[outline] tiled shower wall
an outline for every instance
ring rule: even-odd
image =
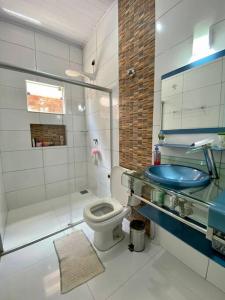
[[[85,118],[85,113],[78,110],[78,104],[84,104],[84,89],[81,87],[64,84],[66,101],[66,115],[59,115],[27,112],[26,102],[25,79],[36,80],[52,84],[60,84],[54,81],[11,71],[0,69],[0,130],[2,165],[4,185],[8,209],[12,209],[48,199],[58,197],[68,193],[81,190],[87,187],[86,129]],[[4,22],[0,22],[0,61],[27,68],[34,69],[58,75],[65,76],[65,69],[75,67],[82,70],[82,49],[74,45],[67,44],[52,37]],[[30,129],[30,123],[51,124],[66,124],[68,146],[37,148],[31,148]]]
[[[4,186],[3,181],[2,171],[1,154],[0,157],[0,234],[3,241],[5,229],[5,227],[7,216],[7,206],[5,196]]]
[[[94,58],[96,63],[94,70],[96,71],[96,79],[92,83],[109,88],[113,90],[113,126],[112,130],[113,138],[113,149],[112,153],[113,157],[113,165],[119,165],[118,120],[118,4],[116,0],[98,23],[90,38],[90,39],[84,49],[84,69],[88,72],[94,72],[91,63]],[[88,132],[87,141],[88,148],[87,152],[88,162],[88,187],[99,196],[108,196],[110,193],[110,180],[107,175],[110,174],[110,121],[109,98],[108,94],[91,90],[87,90],[85,95],[86,105],[86,110],[87,128]],[[91,149],[96,148],[101,152],[95,159],[91,154]],[[92,140],[98,138],[98,144],[96,145]]]
[[[127,168],[136,170],[145,167],[151,163],[152,136],[153,116],[154,88],[154,67],[155,45],[155,0],[139,0],[133,1],[121,0],[119,3],[119,78],[120,85],[119,94],[119,109],[120,165]],[[128,75],[128,69],[134,69],[135,73],[133,77]]]

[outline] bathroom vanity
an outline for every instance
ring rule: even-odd
[[[122,176],[122,182],[130,191],[130,199],[135,198],[140,200],[144,205],[138,208],[138,212],[159,225],[194,248],[218,263],[225,267],[225,227],[223,232],[217,227],[218,215],[215,214],[215,221],[210,208],[214,207],[219,198],[225,194],[222,187],[224,179],[214,179],[206,186],[182,189],[177,190],[166,187],[161,184],[156,183],[145,176],[144,171],[131,172],[124,172]]]

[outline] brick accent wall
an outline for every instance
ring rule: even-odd
[[[154,97],[154,67],[155,45],[155,0],[119,0],[119,135],[120,157],[120,165],[126,168],[137,170],[151,164],[152,148],[153,107]],[[127,70],[131,68],[135,68],[135,76],[131,77],[127,75]]]

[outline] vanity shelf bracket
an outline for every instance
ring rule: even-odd
[[[135,194],[131,195],[135,197],[139,200],[155,208],[168,215],[181,222],[202,233],[206,235],[207,233],[207,229],[205,229],[199,226],[184,219],[162,208],[151,202],[147,200],[142,197]]]

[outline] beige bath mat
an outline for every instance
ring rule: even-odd
[[[104,272],[104,267],[91,244],[85,235],[82,231],[76,231],[66,236],[61,238],[54,241],[54,243],[58,258],[60,270],[61,292],[63,294],[68,292],[74,288],[86,282],[100,273]]]

